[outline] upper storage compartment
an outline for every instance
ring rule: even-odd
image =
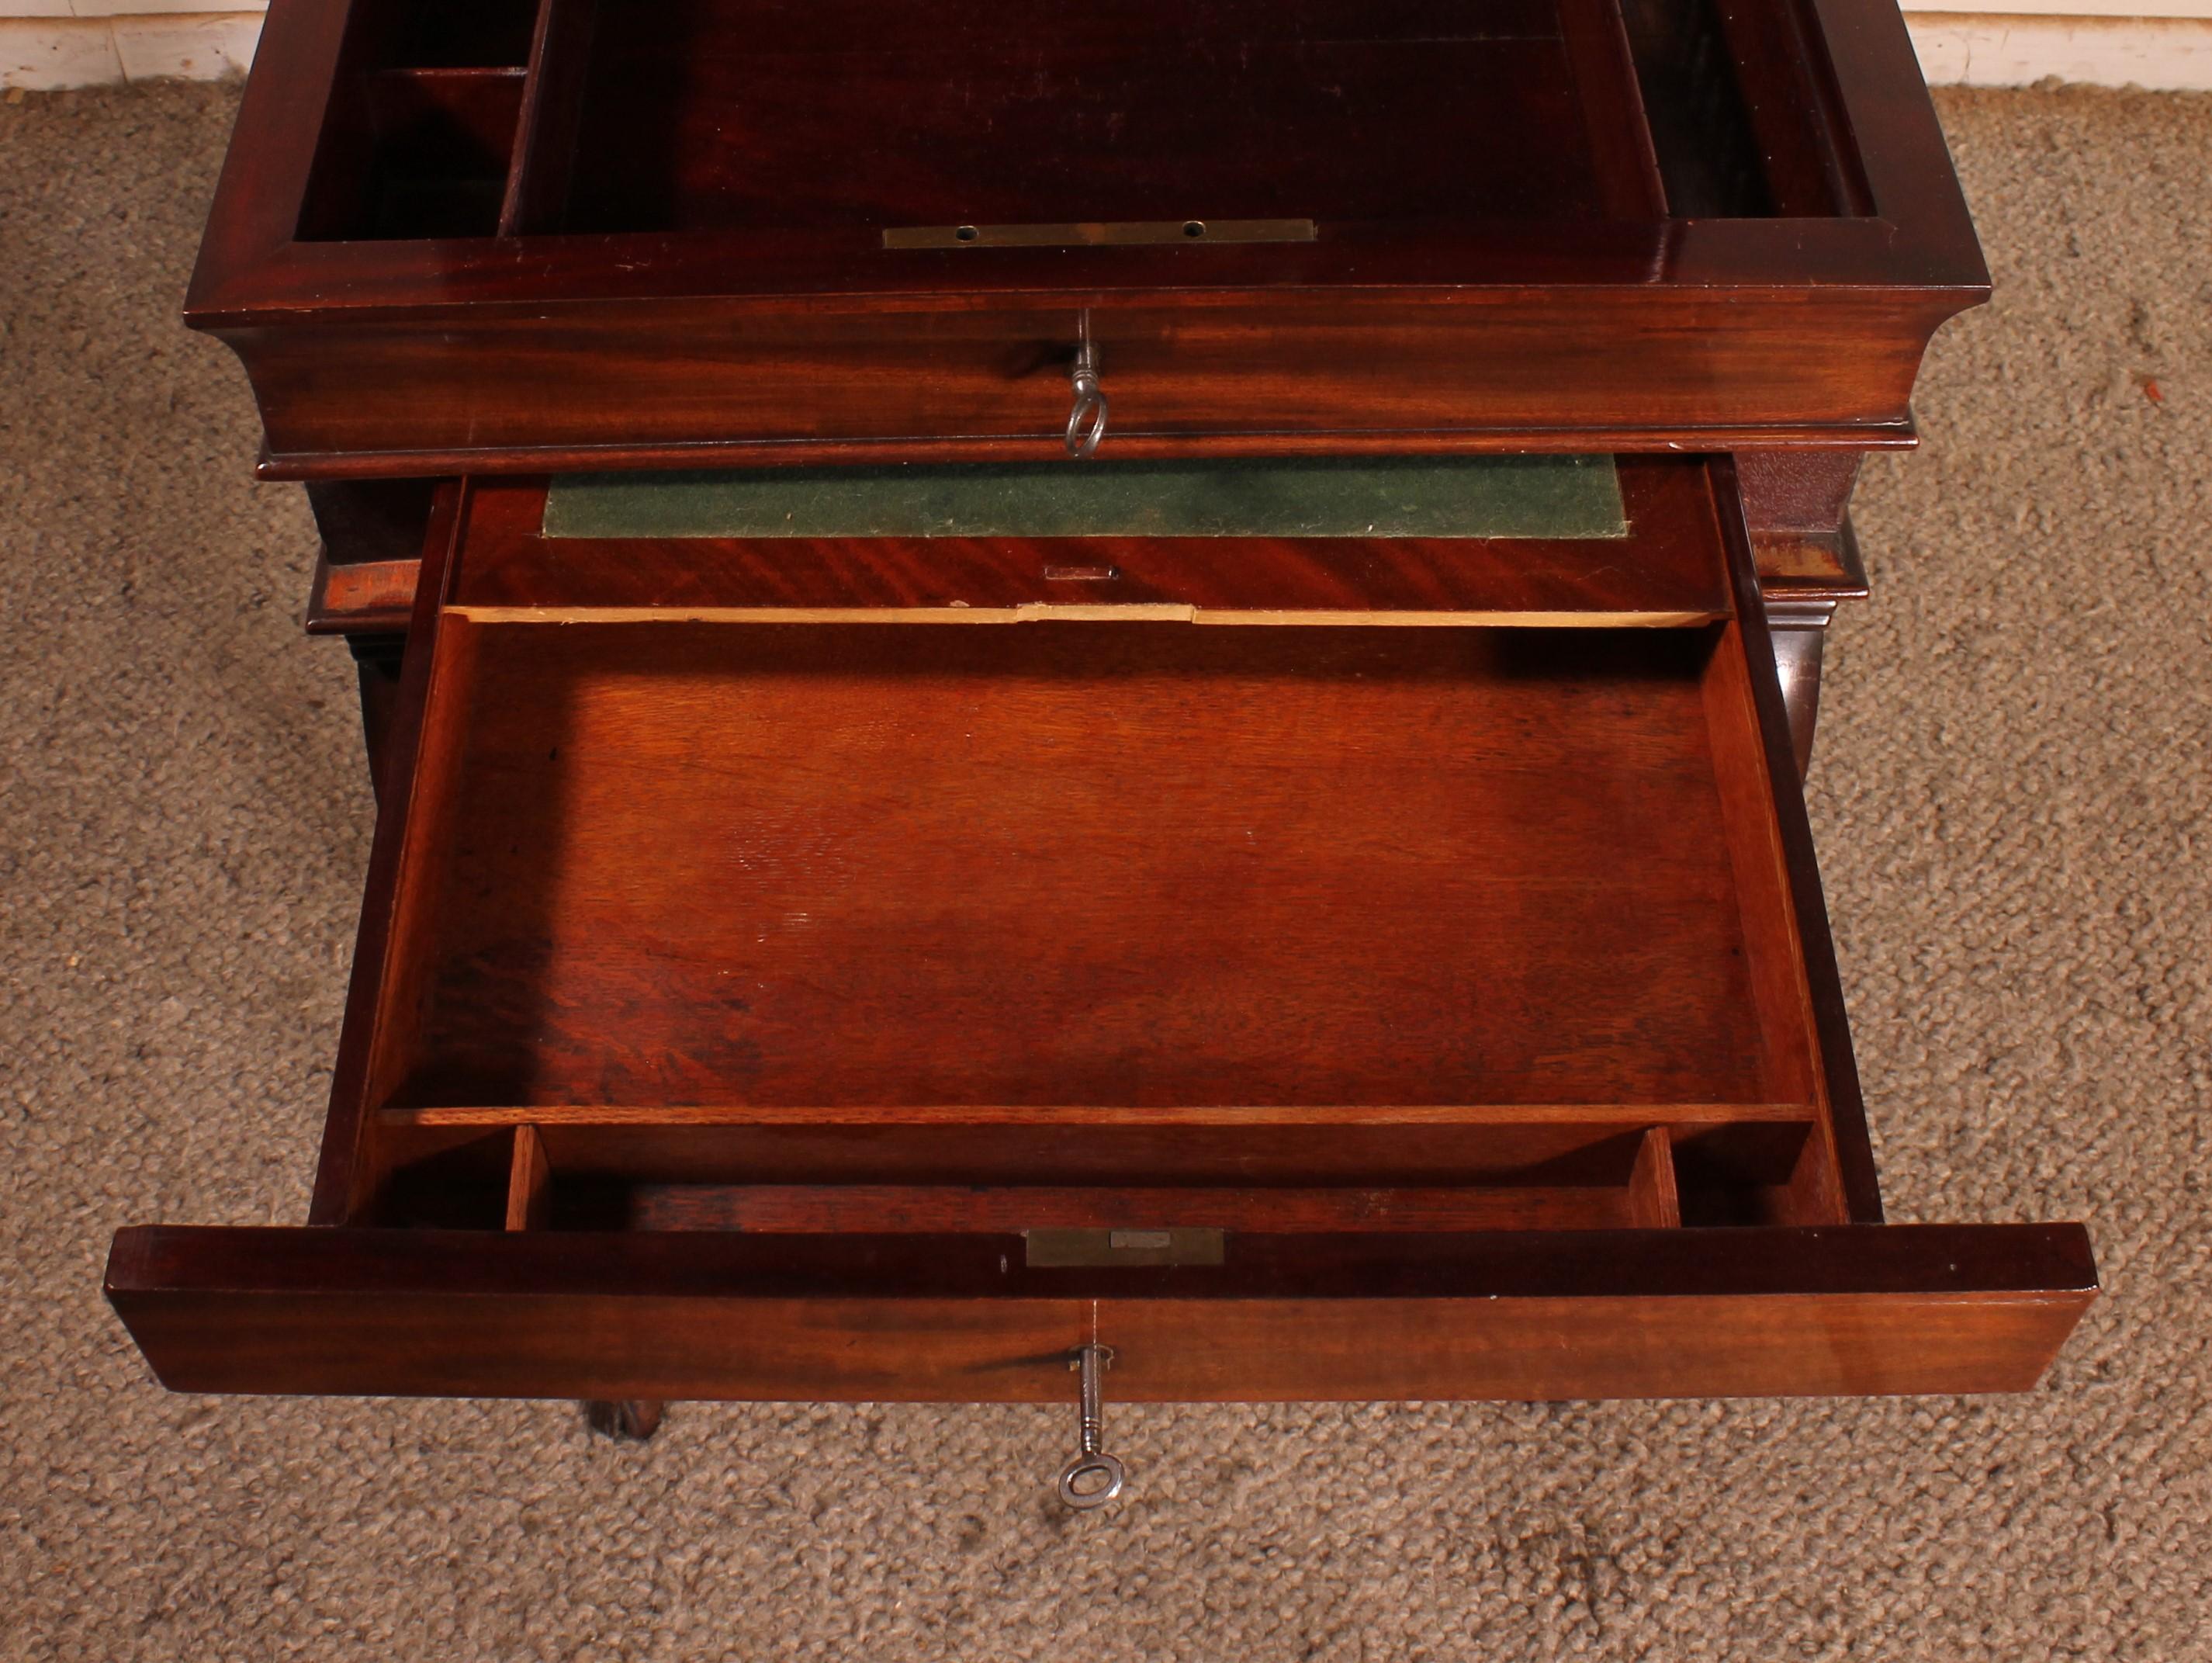
[[[1838,138],[1829,68],[1796,2],[1723,7],[1707,0],[1206,0],[1169,15],[1151,0],[886,6],[872,0],[680,0],[655,9],[649,25],[602,0],[503,0],[468,9],[407,0],[358,0],[336,75],[300,234],[314,241],[450,235],[849,230],[876,237],[941,228],[956,242],[988,243],[987,227],[1059,229],[1061,237],[1287,240],[1488,222],[1865,213],[1856,154]],[[536,181],[515,214],[447,225],[389,210],[358,189],[359,168],[420,171],[423,137],[393,112],[409,83],[519,85],[527,69],[539,93],[528,146],[515,153],[512,105],[496,169],[477,143],[456,145],[455,166]]]
[[[1940,320],[1982,296],[1986,277],[1893,0],[1333,0],[881,4],[873,0],[680,0],[642,12],[601,0],[502,0],[465,9],[406,0],[276,0],[187,309],[246,356],[280,473],[433,472],[662,462],[699,448],[817,445],[828,460],[891,445],[902,455],[1039,454],[1067,418],[1070,368],[1087,334],[1115,411],[1111,451],[1522,448],[1569,428],[1604,430],[1609,448],[1677,438],[1900,440],[1918,354]]]

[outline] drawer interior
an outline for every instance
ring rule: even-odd
[[[1369,1230],[1829,1221],[1842,1217],[1818,1043],[1747,660],[1715,570],[1722,554],[1696,465],[1650,463],[1624,472],[1630,535],[1583,543],[1465,541],[1459,590],[1424,623],[1285,622],[1255,545],[1215,539],[1183,575],[1155,548],[1148,595],[1211,582],[1219,609],[795,606],[811,581],[843,595],[833,545],[734,545],[686,544],[717,605],[639,606],[675,545],[532,539],[512,488],[470,511],[447,570],[359,1089],[371,1149],[351,1206],[384,1221],[495,1223],[517,1208],[550,1227],[795,1230],[1189,1227]],[[1643,611],[1510,612],[1504,594],[1573,547],[1590,567],[1643,566]],[[1358,570],[1376,548],[1353,539],[1299,548],[1300,562]]]
[[[1765,1101],[1781,1072],[1755,1012],[1700,683],[1709,631],[1223,629],[1144,621],[991,628],[690,623],[535,625],[500,622],[451,632],[466,701],[420,885],[398,1103],[651,1106],[732,1103],[902,1109],[936,1105],[1471,1104]]]

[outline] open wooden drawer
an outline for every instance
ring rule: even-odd
[[[115,1242],[107,1292],[164,1382],[183,1391],[1025,1401],[1066,1398],[1077,1347],[1110,1345],[1116,1398],[1261,1399],[1978,1391],[2030,1386],[2095,1292],[2079,1226],[1884,1227],[1809,838],[1728,464],[1668,457],[1620,464],[1626,535],[1591,540],[548,539],[543,480],[472,484],[442,501],[423,569],[405,692],[415,737],[388,779],[311,1226],[295,1229],[129,1228]]]

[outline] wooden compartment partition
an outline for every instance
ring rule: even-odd
[[[110,1292],[166,1380],[211,1388],[687,1395],[1051,1397],[1087,1327],[1131,1355],[1117,1394],[1230,1398],[1957,1389],[2026,1384],[2079,1314],[2094,1276],[2075,1227],[1893,1231],[1881,1215],[1819,895],[1738,511],[1703,462],[1625,464],[1627,539],[1452,544],[1145,539],[1113,545],[1116,589],[1037,600],[1064,548],[989,539],[918,563],[894,540],[554,540],[539,533],[543,484],[477,484],[445,499],[425,565],[408,687],[418,737],[388,786],[312,1227],[305,1232],[125,1232]],[[1357,622],[1332,605],[1352,570],[1399,602]],[[1038,1245],[1071,1230],[1123,1246],[1073,1263]]]
[[[386,0],[356,9],[344,41],[314,156],[297,235],[309,241],[489,236],[499,230],[509,177],[518,168],[518,144],[538,0],[490,0],[481,5],[449,5],[427,0]]]

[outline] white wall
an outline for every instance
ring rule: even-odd
[[[1928,79],[1939,84],[2024,85],[2052,76],[2069,81],[2162,88],[2212,89],[2212,0],[1908,0],[1908,21]],[[0,86],[37,89],[160,78],[212,79],[242,71],[250,63],[264,0],[228,0],[227,9],[206,10],[207,0],[0,0]]]
[[[208,10],[205,0],[0,0],[0,86],[40,89],[162,78],[216,79],[249,67],[266,0],[231,0],[223,9]]]
[[[2027,85],[2053,76],[2063,81],[2172,90],[2212,90],[2212,0],[2106,0],[2101,9],[2098,0],[1927,0],[1942,11],[1907,10],[1907,20],[1923,71],[1931,83],[2006,86]]]

